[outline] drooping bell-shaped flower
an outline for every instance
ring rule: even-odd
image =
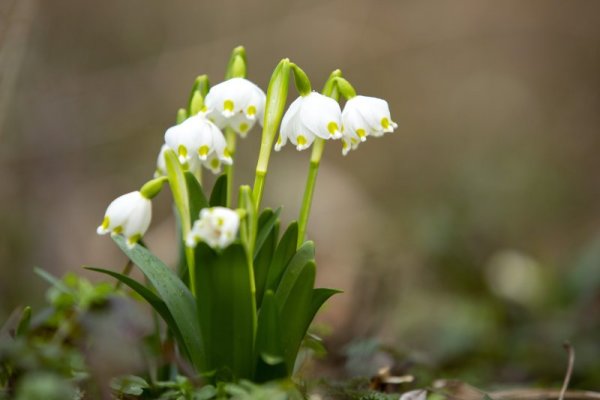
[[[345,157],[350,150],[355,150],[361,142],[360,138],[355,132],[344,127],[343,134],[341,139],[342,143],[342,153]]]
[[[195,221],[193,226],[186,239],[186,243],[188,247],[194,247],[200,241],[204,241],[211,247],[215,249],[222,249],[228,246],[235,240],[239,228],[240,220],[238,213],[231,209],[223,207],[214,207],[210,208],[205,208],[201,210],[199,219]]]
[[[341,126],[341,110],[339,104],[331,98],[312,91],[309,95],[298,97],[290,106],[283,117],[281,124],[280,135],[274,149],[278,151],[289,141],[296,146],[297,150],[303,150],[309,147],[316,137],[324,139],[339,139],[342,137]]]
[[[391,118],[389,107],[387,101],[378,98],[359,95],[351,98],[346,102],[342,115],[344,130],[350,138],[355,135],[362,141],[366,141],[367,136],[373,136],[378,137],[388,132],[393,132],[397,125]]]
[[[101,235],[111,233],[112,235],[121,234],[127,239],[127,245],[131,248],[140,240],[147,230],[150,224],[152,212],[151,200],[146,197],[139,191],[135,191],[123,195],[117,198],[110,203],[107,209],[102,223],[97,229],[97,233]]]
[[[230,127],[244,138],[248,132],[258,120],[261,125],[263,120],[266,96],[264,92],[256,85],[247,79],[236,77],[217,84],[211,88],[205,98],[206,116],[220,128]]]
[[[167,175],[167,170],[165,156],[165,151],[171,149],[167,144],[163,144],[158,155],[157,160],[156,169],[154,174],[154,178],[156,178]],[[201,161],[197,155],[194,155],[188,158],[190,159],[184,165],[188,171],[190,171],[195,174],[199,173],[201,166],[206,163]],[[221,162],[214,151],[208,158],[212,158],[216,159],[218,163],[220,166]]]
[[[197,157],[202,161],[206,161],[211,154],[214,152],[221,162],[231,164],[232,160],[226,149],[226,142],[223,134],[217,126],[203,115],[199,114],[187,119],[183,122],[168,129],[165,134],[165,143],[178,154],[179,159],[182,164],[193,162],[193,158]]]

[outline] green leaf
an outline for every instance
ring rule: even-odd
[[[258,324],[256,342],[257,363],[255,377],[255,382],[264,382],[276,379],[284,378],[287,374],[286,366],[284,361],[283,346],[281,342],[281,333],[279,313],[276,305],[273,291],[268,290],[265,294],[263,302],[258,318]]]
[[[278,221],[271,230],[260,250],[254,260],[254,270],[256,293],[256,300],[257,308],[260,308],[264,294],[270,266],[276,249],[279,227]]]
[[[306,331],[309,328],[318,311],[323,305],[326,301],[334,295],[343,292],[335,289],[321,288],[317,288],[312,290],[311,302],[309,307],[306,311],[305,315],[305,319]]]
[[[190,201],[188,192],[188,188],[186,176],[180,164],[177,156],[173,150],[167,150],[164,154],[168,178],[175,205],[178,211],[179,221],[181,228],[181,240],[184,241],[191,229],[191,218]],[[193,249],[184,246],[183,250],[187,264],[188,270],[192,276],[194,269],[194,256]],[[192,293],[196,289],[192,285]]]
[[[288,227],[278,245],[268,272],[267,281],[265,289],[276,290],[282,277],[286,267],[296,252],[297,247],[298,227],[297,222],[292,222]]]
[[[295,362],[300,345],[305,336],[309,326],[310,322],[307,322],[313,296],[313,292],[316,270],[314,262],[309,262],[299,269],[299,273],[294,281],[293,285],[289,291],[289,294],[282,303],[276,292],[275,297],[276,303],[280,310],[282,341],[286,365],[289,372],[293,372]]]
[[[215,207],[217,206],[226,207],[227,201],[227,175],[223,174],[216,181],[213,187],[209,202],[210,207]]]
[[[255,246],[254,257],[256,257],[258,253],[261,249],[265,241],[275,225],[278,221],[279,216],[281,212],[281,207],[280,207],[274,211],[267,209],[264,210],[259,217],[258,224],[258,231],[256,239]]]
[[[174,319],[165,302],[151,290],[145,286],[130,277],[117,272],[105,269],[85,266],[85,269],[105,274],[111,276],[129,287],[138,294],[151,305],[156,312],[161,316],[180,344],[181,350],[187,353],[187,347],[182,337],[177,324]]]
[[[198,370],[205,371],[205,352],[203,346],[201,330],[197,318],[197,308],[194,298],[191,293],[181,280],[158,258],[147,249],[139,245],[135,245],[132,249],[128,248],[122,236],[114,236],[113,239],[125,254],[139,267],[155,288],[169,310],[181,334],[182,339],[189,353],[191,361]]]
[[[19,337],[26,335],[29,329],[31,320],[31,312],[32,310],[30,306],[26,306],[23,310],[21,314],[20,319],[15,332],[16,336]]]
[[[185,176],[187,187],[189,199],[190,219],[192,222],[199,218],[199,214],[202,209],[208,207],[208,201],[203,191],[202,187],[194,175],[189,170],[184,173]]]
[[[215,379],[229,380],[252,377],[253,363],[253,350],[256,315],[246,252],[242,244],[234,243],[218,254],[205,243],[201,242],[196,248],[196,259],[202,260],[197,271],[197,281],[198,293],[197,302],[202,332],[205,339],[209,369],[216,370]]]
[[[312,241],[307,241],[300,247],[287,266],[275,293],[277,304],[281,306],[286,303],[287,299],[295,285],[298,278],[304,269],[306,265],[313,262],[315,257],[314,245]]]

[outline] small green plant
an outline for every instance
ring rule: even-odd
[[[89,268],[110,275],[131,288],[147,301],[166,323],[182,354],[198,373],[213,383],[245,380],[261,382],[290,377],[294,371],[297,355],[312,320],[319,309],[337,290],[314,287],[316,270],[314,243],[305,238],[317,173],[326,140],[341,139],[344,154],[370,136],[380,136],[395,129],[387,103],[381,99],[359,96],[338,69],[326,81],[322,94],[313,91],[308,76],[295,64],[284,58],[275,68],[266,94],[257,86],[245,78],[247,68],[245,49],[239,46],[232,53],[224,82],[211,87],[206,75],[199,76],[192,88],[187,107],[177,112],[177,124],[166,131],[154,178],[135,191],[119,197],[110,204],[98,230],[99,234],[111,233],[114,241],[129,258],[144,273],[150,284],[146,285],[118,272],[96,268]],[[261,202],[272,148],[279,150],[289,141],[300,151],[313,146],[305,192],[298,222],[292,222],[281,235],[280,209],[261,209]],[[140,242],[151,221],[151,199],[158,195],[166,181],[170,186],[177,213],[182,258],[178,272],[174,272]],[[257,121],[263,128],[254,186],[240,186],[237,206],[233,208],[233,167],[237,134],[244,138]],[[223,165],[226,172],[217,179],[209,197],[202,185],[203,167],[219,174]],[[283,115],[291,76],[300,95]],[[338,100],[347,99],[342,113]],[[279,138],[274,140],[281,123]]]

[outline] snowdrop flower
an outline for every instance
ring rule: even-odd
[[[316,137],[324,139],[338,139],[342,137],[341,126],[341,112],[339,104],[333,99],[316,92],[311,92],[310,94],[300,97],[293,102],[288,109],[282,119],[280,135],[274,149],[278,152],[289,140],[296,146],[297,150],[303,150],[309,147]]]
[[[355,150],[361,142],[361,138],[357,135],[355,131],[349,130],[344,127],[342,139],[342,153],[345,157],[351,149]]]
[[[228,246],[235,240],[240,222],[239,216],[237,212],[231,209],[223,207],[214,207],[212,208],[205,208],[201,210],[199,220],[195,221],[192,229],[189,233],[186,239],[186,243],[188,247],[194,247],[200,241],[204,241],[211,247],[215,249],[222,249]]]
[[[362,96],[358,95],[348,100],[345,105],[342,115],[342,119],[346,136],[350,139],[356,135],[363,143],[368,136],[373,136],[378,137],[388,132],[393,132],[398,125],[391,120],[390,112],[388,104],[385,100],[373,97]]]
[[[165,141],[168,146],[176,151],[182,164],[192,162],[195,155],[202,161],[206,161],[210,155],[214,152],[222,163],[231,164],[232,160],[226,148],[226,142],[223,134],[217,126],[206,118],[203,114],[199,114],[185,120],[185,121],[168,129],[165,134]]]
[[[252,128],[257,121],[261,124],[264,116],[264,112],[266,97],[265,93],[256,85],[247,79],[237,77],[225,81],[216,85],[211,88],[205,98],[206,116],[216,124],[220,128],[230,127],[243,137],[247,135],[248,131]]]
[[[152,212],[150,199],[144,197],[140,191],[135,191],[123,195],[117,198],[110,203],[107,209],[102,223],[97,229],[97,233],[101,235],[111,233],[112,235],[123,234],[127,240],[127,245],[130,249],[138,242],[145,233],[150,225]]]

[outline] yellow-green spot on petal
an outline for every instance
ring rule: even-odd
[[[210,149],[209,148],[207,145],[203,145],[199,148],[198,152],[200,156],[204,156],[208,155]]]
[[[327,128],[330,134],[333,135],[338,131],[339,131],[339,127],[337,123],[333,121],[327,125]]]
[[[130,246],[132,246],[138,242],[142,237],[142,235],[138,233],[128,238],[127,241]]]
[[[248,124],[246,123],[241,123],[239,127],[239,130],[242,132],[247,132],[249,128]]]
[[[356,132],[359,137],[360,138],[364,138],[366,135],[366,131],[363,129],[357,129]]]
[[[217,221],[217,225],[219,226],[223,226],[224,222],[224,219],[222,218],[218,218]]]
[[[101,227],[104,230],[108,229],[108,228],[110,224],[110,220],[108,216],[105,216],[102,222]]]
[[[297,140],[297,144],[302,146],[307,144],[307,140],[305,136],[301,135],[298,135],[296,139]]]
[[[224,102],[223,109],[227,111],[233,112],[234,108],[234,104],[232,100],[225,100]]]
[[[277,140],[276,144],[281,145],[282,141],[282,139],[280,135]]]
[[[358,142],[356,139],[352,138],[351,139],[351,143],[354,145],[356,145]]]
[[[231,153],[230,153],[229,149],[225,148],[223,154],[225,158],[229,158],[231,157]]]
[[[181,144],[178,148],[178,155],[181,157],[187,157],[187,149],[182,145]]]
[[[381,124],[384,129],[388,129],[390,125],[390,122],[388,118],[385,117],[381,119]]]
[[[113,234],[119,234],[123,231],[123,227],[122,226],[119,226],[115,227],[112,231]]]
[[[249,116],[254,116],[256,113],[256,107],[253,105],[252,105],[248,107],[246,113]]]
[[[203,105],[201,109],[200,108],[200,112],[205,113],[209,110],[208,109],[206,105]]]
[[[344,139],[342,142],[342,149],[344,149],[344,150],[348,148],[348,144]]]
[[[220,164],[219,160],[215,158],[211,160],[211,166],[213,169],[217,169],[220,165]]]

